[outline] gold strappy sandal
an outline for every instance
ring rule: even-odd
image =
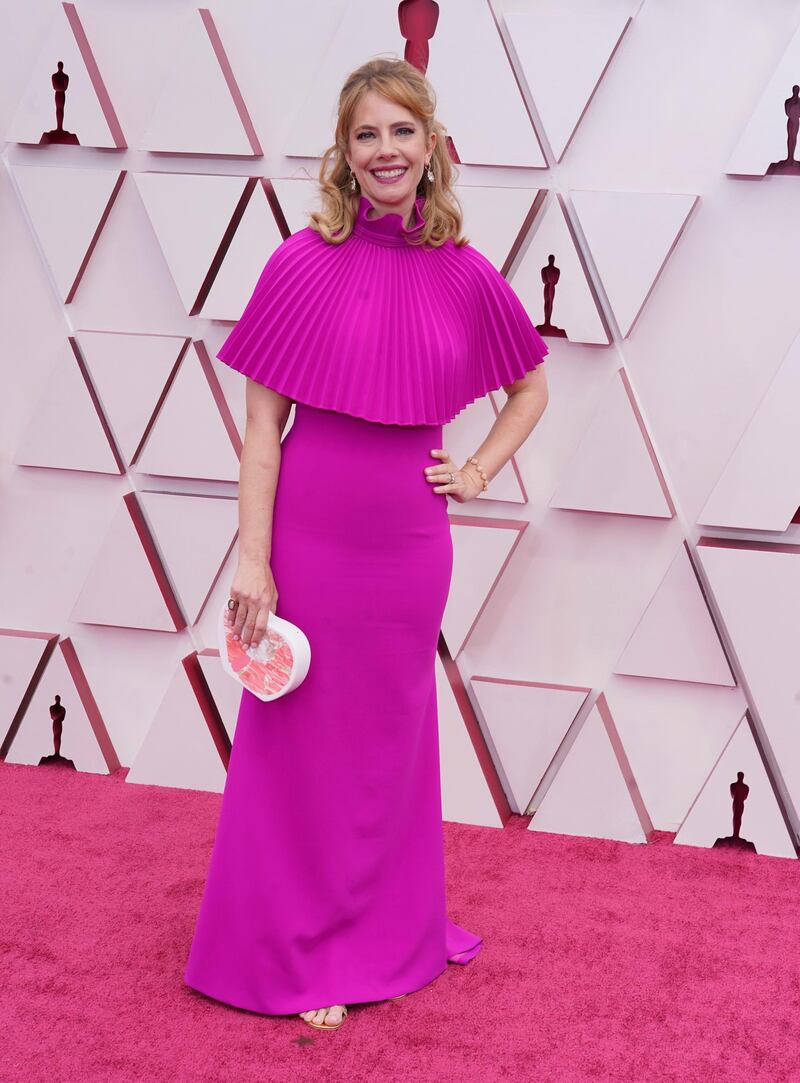
[[[334,1030],[339,1028],[342,1024],[347,1016],[348,1011],[347,1006],[343,1006],[342,1017],[338,1023],[334,1024],[318,1023],[302,1018],[302,1014],[300,1017],[302,1021],[315,1028],[325,1030]]]

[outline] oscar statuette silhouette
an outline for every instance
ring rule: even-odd
[[[749,786],[744,783],[744,774],[740,770],[737,774],[737,781],[730,784],[730,791],[732,799],[733,821],[733,835],[726,837],[718,838],[714,844],[714,848],[721,847],[732,848],[757,852],[754,843],[739,836],[744,807],[749,791]]]
[[[78,137],[73,133],[65,129],[63,125],[66,91],[69,84],[69,77],[63,70],[63,61],[58,61],[57,71],[52,74],[52,84],[55,94],[56,122],[56,128],[50,131],[43,132],[39,144],[61,144],[80,145]]]
[[[429,42],[435,32],[439,14],[439,5],[433,0],[401,0],[398,7],[398,20],[402,36],[406,40],[404,59],[418,69],[422,74],[426,73],[429,60]]]
[[[433,0],[402,0],[398,5],[398,21],[401,34],[405,41],[404,59],[425,76],[429,61],[429,42],[433,37],[437,26],[439,14],[439,5]],[[451,159],[455,164],[460,161],[451,136],[446,135],[446,145]]]
[[[792,95],[784,101],[784,111],[787,118],[787,154],[785,159],[770,164],[766,171],[766,175],[800,175],[800,163],[795,158],[795,153],[798,130],[800,126],[800,85],[795,84],[792,88]]]
[[[541,274],[543,285],[544,311],[544,322],[535,326],[536,330],[544,336],[567,338],[566,330],[552,323],[552,317],[556,288],[560,275],[560,270],[555,264],[555,256],[550,253],[546,267],[542,267]]]
[[[39,765],[47,765],[68,768],[75,770],[75,766],[73,761],[61,756],[60,752],[63,723],[66,714],[66,710],[62,704],[60,694],[55,694],[55,701],[49,708],[52,724],[54,747],[53,755],[44,756],[39,760]]]

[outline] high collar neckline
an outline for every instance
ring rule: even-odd
[[[426,197],[422,195],[417,197],[414,203],[416,222],[409,230],[404,225],[403,215],[398,212],[387,213],[377,218],[367,219],[367,212],[375,208],[368,198],[362,194],[359,200],[358,212],[353,229],[354,234],[364,239],[386,246],[404,246],[426,225],[422,213]]]

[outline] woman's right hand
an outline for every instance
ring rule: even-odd
[[[257,563],[240,559],[229,594],[236,604],[234,608],[227,608],[225,615],[225,622],[228,627],[233,629],[234,638],[239,638],[245,649],[251,644],[257,646],[265,633],[270,612],[276,612],[278,594],[274,579],[268,563]]]

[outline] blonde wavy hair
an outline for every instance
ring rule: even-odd
[[[353,116],[358,103],[365,93],[372,90],[409,110],[423,127],[426,143],[433,131],[437,136],[431,159],[434,181],[428,181],[425,169],[417,189],[417,196],[425,194],[423,210],[425,225],[410,243],[440,246],[451,236],[458,247],[470,242],[462,233],[462,209],[452,188],[456,173],[446,145],[447,130],[435,117],[436,99],[433,87],[422,73],[404,59],[378,57],[367,61],[348,76],[340,92],[335,141],[324,153],[319,170],[319,181],[322,210],[309,213],[309,227],[319,233],[326,242],[340,245],[350,236],[357,216],[361,192],[360,185],[352,190],[346,156]]]

